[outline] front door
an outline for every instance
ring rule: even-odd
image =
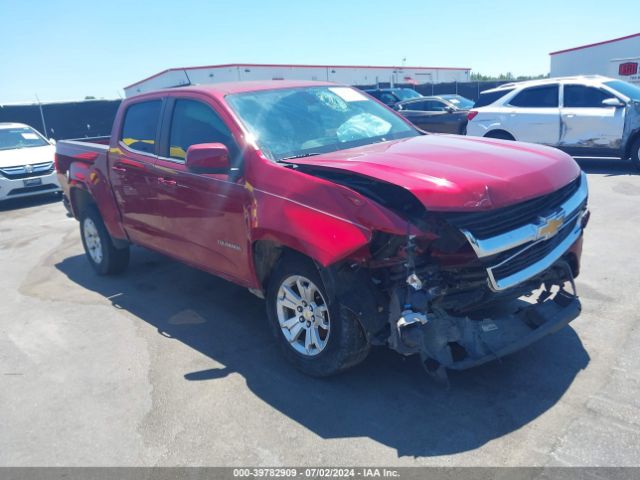
[[[232,280],[238,281],[251,277],[248,270],[250,250],[245,213],[249,195],[240,176],[233,174],[205,174],[190,172],[185,165],[186,153],[191,145],[205,143],[223,143],[229,149],[232,165],[239,165],[240,159],[239,149],[229,129],[222,119],[206,101],[192,98],[176,98],[169,107],[168,126],[166,133],[167,143],[156,163],[161,201],[165,219],[164,250],[186,262]]]
[[[615,98],[612,94],[596,87],[566,84],[564,88],[561,115],[562,124],[560,146],[575,155],[615,155],[619,154],[624,126],[625,108],[603,105],[604,99]]]

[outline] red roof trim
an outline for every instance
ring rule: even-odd
[[[352,65],[338,65],[284,64],[263,64],[241,63],[235,64],[226,64],[188,67],[174,68],[169,68],[136,82],[124,87],[126,89],[137,85],[172,71],[190,70],[214,68],[245,67],[280,67],[291,68],[295,67],[306,68],[357,68],[380,69],[400,69],[423,70],[453,70],[470,71],[472,68],[454,67],[428,67],[420,66],[416,67],[412,66],[374,66]]]
[[[616,42],[636,37],[640,36],[640,32],[635,34],[633,34],[626,36],[617,38],[595,43],[585,45],[571,48],[552,52],[549,53],[549,55],[554,55],[582,49],[593,47],[597,46]]]

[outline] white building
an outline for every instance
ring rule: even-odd
[[[599,74],[624,80],[633,83],[640,84],[640,33],[601,42],[553,52],[550,53],[550,73],[551,77],[587,74]]]
[[[227,64],[219,65],[168,69],[123,88],[127,97],[157,89],[196,84],[206,84],[222,82],[257,80],[307,80],[328,81],[342,84],[359,85],[374,85],[378,83],[407,84],[428,84],[450,82],[467,82],[470,77],[470,68],[367,66],[296,65],[262,64]]]

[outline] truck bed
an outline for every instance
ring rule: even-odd
[[[56,168],[59,174],[66,175],[70,165],[72,162],[81,161],[88,163],[92,163],[101,155],[106,155],[108,148],[110,136],[100,137],[76,139],[65,140],[61,140],[56,143]]]
[[[101,157],[106,158],[109,146],[110,136],[101,137],[61,140],[56,143],[55,164],[59,182],[64,194],[64,202],[69,212],[70,185],[76,182],[84,182],[92,165]]]

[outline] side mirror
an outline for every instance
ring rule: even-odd
[[[616,107],[616,108],[625,106],[625,104],[617,98],[613,97],[615,98],[609,98],[602,101],[603,106]]]
[[[186,160],[185,164],[188,169],[197,173],[225,173],[229,171],[230,167],[229,156],[229,152],[226,146],[220,143],[208,143],[206,144],[196,144],[189,147],[186,154]]]
[[[446,112],[449,113],[453,113],[455,110],[455,108],[451,106],[446,106],[448,107],[445,107]]]
[[[50,138],[49,141],[50,144],[52,145],[56,145],[56,140],[54,138]]]

